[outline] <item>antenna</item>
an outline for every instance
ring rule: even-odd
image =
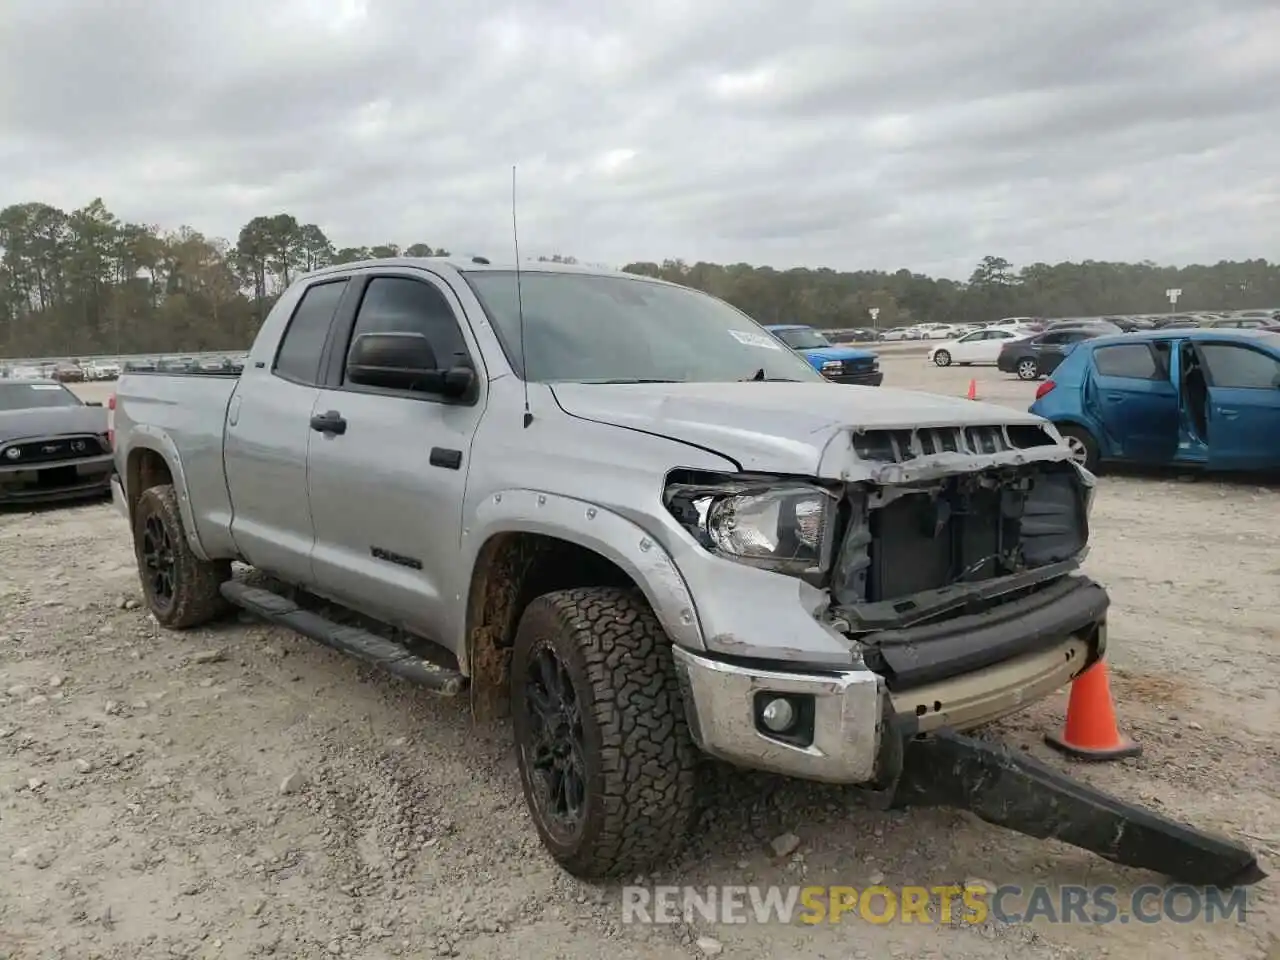
[[[525,340],[524,336],[525,330],[522,295],[520,257],[518,238],[518,228],[516,212],[516,165],[512,166],[512,212],[513,240],[515,252],[515,273],[517,298],[520,361],[524,403],[523,424],[525,429],[534,421],[530,408],[526,361]]]

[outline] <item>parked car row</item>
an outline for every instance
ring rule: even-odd
[[[36,380],[52,380],[60,382],[113,381],[126,370],[133,372],[157,371],[176,372],[189,371],[238,373],[243,369],[244,354],[233,355],[165,356],[147,358],[76,360],[0,363],[0,379],[29,381]]]

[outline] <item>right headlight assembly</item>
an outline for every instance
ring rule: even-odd
[[[735,477],[687,483],[672,482],[667,485],[663,499],[671,513],[708,551],[735,561],[796,576],[821,575],[829,568],[839,494],[815,484],[786,478],[753,476],[740,478]]]

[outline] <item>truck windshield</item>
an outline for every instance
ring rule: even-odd
[[[811,328],[775,330],[776,335],[785,343],[794,349],[801,350],[828,347],[833,345],[822,334]]]
[[[42,408],[82,406],[81,402],[72,392],[57,384],[0,383],[0,411],[15,411]]]
[[[518,294],[515,271],[466,271],[464,275],[496,331],[509,362],[518,375],[531,382],[727,382],[750,379],[826,382],[808,363],[741,312],[722,301],[692,289],[636,278],[522,270]],[[524,315],[523,359],[521,363],[520,304]]]

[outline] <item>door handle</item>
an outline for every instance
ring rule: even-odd
[[[1112,402],[1119,403],[1125,399],[1123,395],[1109,394],[1107,396],[1107,400]]]
[[[1238,418],[1238,410],[1231,408],[1218,407],[1218,412],[1224,419],[1231,420]]]
[[[312,430],[329,435],[341,435],[346,433],[347,422],[338,411],[329,411],[323,414],[311,416],[310,425]]]

